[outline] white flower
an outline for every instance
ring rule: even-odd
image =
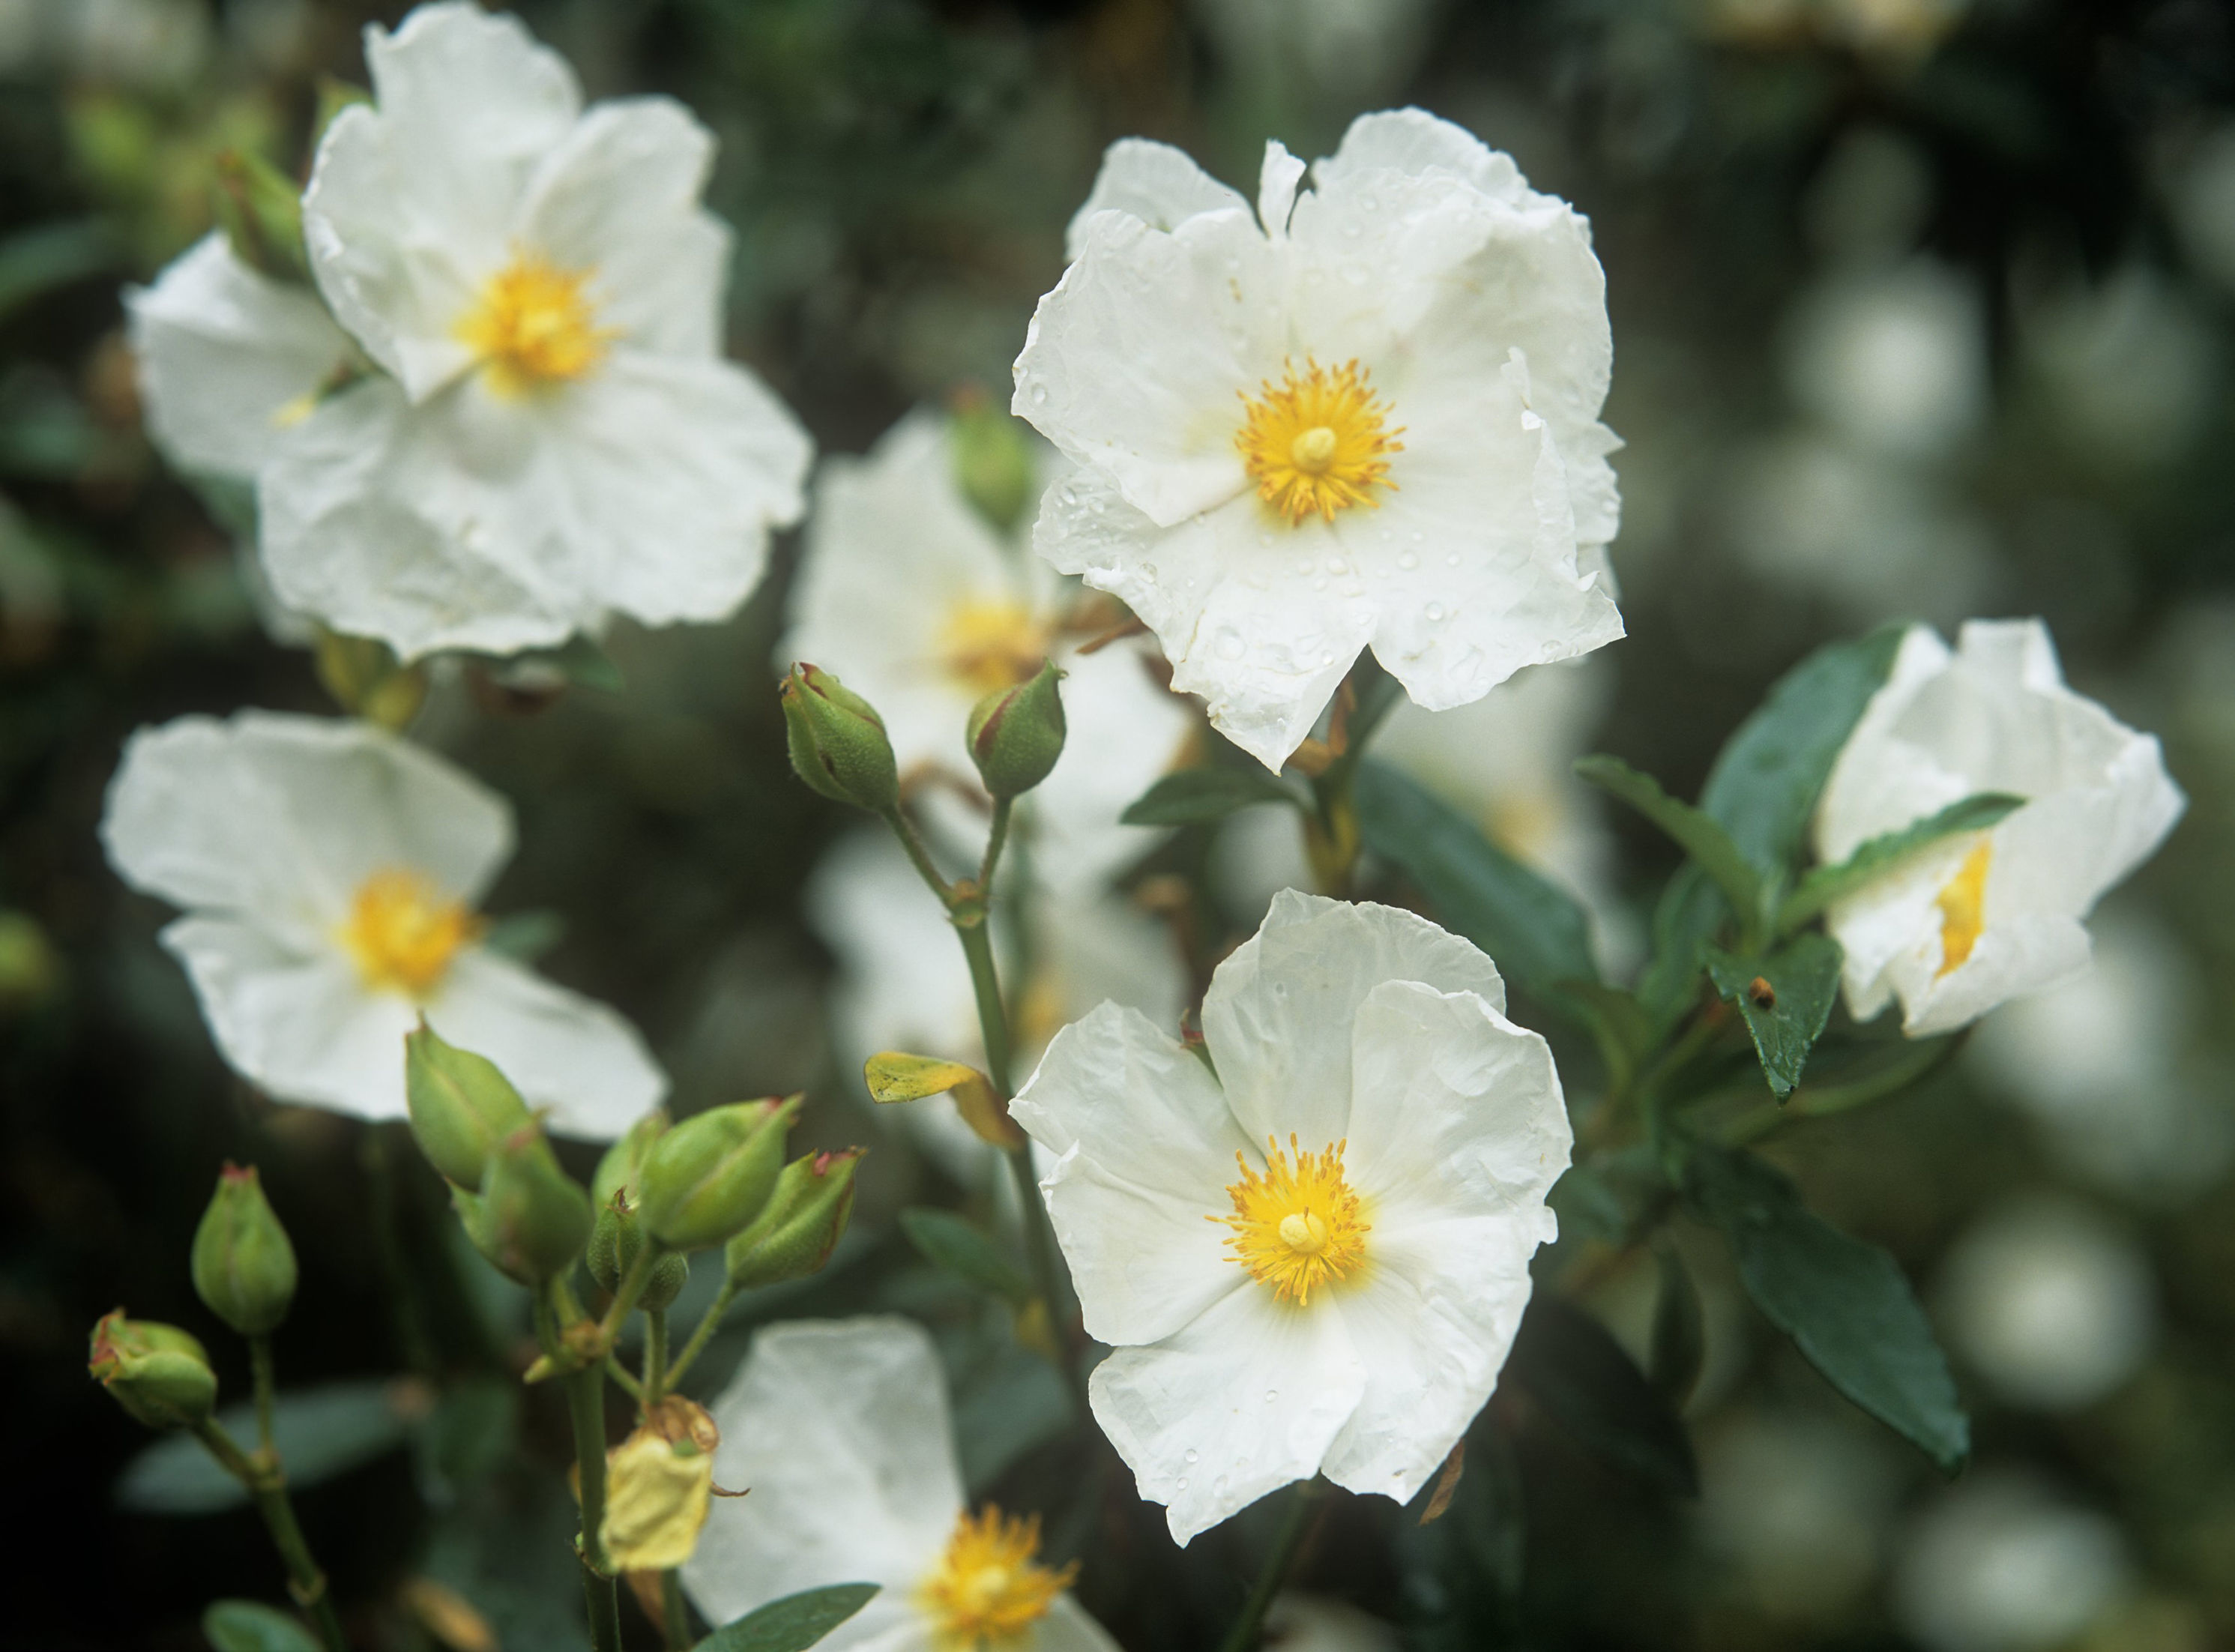
[[[510,855],[514,823],[505,801],[444,761],[368,724],[244,711],[226,723],[194,715],[134,734],[109,790],[101,833],[111,862],[129,885],[186,908],[161,938],[187,971],[220,1052],[237,1072],[279,1098],[375,1119],[404,1115],[403,1038],[422,1016],[450,1042],[489,1057],[562,1135],[613,1137],[663,1097],[666,1083],[632,1027],[610,1009],[559,987],[478,943],[484,926],[472,910]]]
[[[1075,1567],[1052,1568],[1038,1560],[1039,1520],[1006,1518],[994,1507],[969,1512],[953,1442],[945,1378],[929,1334],[907,1319],[868,1317],[841,1321],[791,1321],[761,1329],[739,1373],[710,1409],[722,1433],[714,1464],[717,1485],[750,1491],[750,1496],[718,1500],[681,1576],[693,1602],[711,1623],[727,1623],[771,1600],[809,1589],[853,1582],[882,1585],[867,1606],[816,1644],[833,1652],[873,1648],[878,1652],[999,1647],[1005,1652],[1114,1652],[1114,1642],[1067,1591]]]
[[[1989,403],[1989,376],[1985,333],[1976,288],[1948,267],[1925,259],[1893,271],[1828,282],[1799,306],[1786,353],[1786,377],[1797,400],[1858,442],[1875,451],[1924,461],[1944,458],[1976,429]]]
[[[1905,635],[1888,681],[1871,700],[1835,764],[1814,823],[1817,851],[1825,863],[1842,862],[1868,839],[1909,826],[1972,794],[2000,790],[2029,800],[1992,829],[1941,840],[1829,909],[1826,925],[1845,951],[1845,987],[1850,1013],[1867,1020],[1898,996],[1906,1034],[1922,1038],[1960,1027],[2007,999],[2055,985],[2086,965],[2090,946],[2082,921],[2101,895],[2148,856],[2179,816],[2186,801],[2166,773],[2159,744],[2065,686],[2051,639],[2039,621],[1967,621],[1953,653],[1929,627],[1915,626]]]
[[[1012,1113],[1059,1161],[1041,1184],[1092,1335],[1116,1349],[1092,1373],[1094,1414],[1181,1544],[1281,1485],[1319,1472],[1351,1489],[1408,1499],[1435,1471],[1491,1393],[1530,1295],[1529,1258],[1556,1230],[1544,1196],[1568,1164],[1571,1137],[1549,1048],[1504,1016],[1504,985],[1491,961],[1467,942],[1407,912],[1282,892],[1259,932],[1219,966],[1202,1008],[1207,1063],[1134,1012],[1107,1004],[1058,1035]]]
[[[1066,627],[1078,608],[1076,588],[997,534],[961,493],[945,418],[921,411],[898,423],[865,459],[832,458],[823,465],[794,600],[794,620],[778,651],[779,665],[803,659],[832,671],[879,710],[903,771],[931,765],[976,784],[963,736],[969,711],[984,695],[1023,680],[1049,658],[1068,674],[1061,691],[1068,727],[1065,752],[1052,775],[1022,801],[1036,875],[1045,882],[1078,890],[1094,887],[1147,850],[1161,835],[1153,829],[1119,825],[1118,816],[1176,759],[1195,721],[1189,705],[1155,680],[1141,648],[1125,642],[1080,654],[1091,634]]]
[[[1365,646],[1430,710],[1472,702],[1523,666],[1587,652],[1622,634],[1614,600],[1580,552],[1605,546],[1617,526],[1612,433],[1598,422],[1612,360],[1603,282],[1584,220],[1560,200],[1530,191],[1511,159],[1429,115],[1408,110],[1361,116],[1300,195],[1305,163],[1268,143],[1256,213],[1176,149],[1132,139],[1113,146],[1070,234],[1073,264],[1039,307],[1017,365],[1014,407],[1082,468],[1044,496],[1034,545],[1054,565],[1122,598],[1161,638],[1181,690],[1203,694],[1221,731],[1274,768],[1295,748]]]
[[[1930,1652],[2042,1652],[2072,1644],[2131,1586],[2131,1567],[2117,1524],[2100,1511],[2074,1504],[2028,1475],[2006,1471],[1972,1477],[1942,1496],[1916,1521],[1893,1582],[1893,1613],[1902,1627]]]
[[[617,612],[652,624],[726,616],[760,580],[770,530],[797,518],[810,445],[793,418],[754,376],[720,357],[720,314],[730,236],[698,204],[713,140],[680,106],[659,97],[583,107],[573,72],[516,21],[463,3],[420,6],[394,34],[370,27],[365,47],[377,102],[344,109],[324,138],[304,202],[305,239],[318,289],[343,331],[321,323],[308,294],[242,271],[221,241],[206,241],[131,303],[154,426],[185,465],[256,476],[263,555],[280,600],[346,633],[380,638],[408,659],[444,647],[513,652],[599,630]],[[354,360],[357,375],[337,389],[334,369]]]

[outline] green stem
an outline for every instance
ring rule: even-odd
[[[314,1560],[288,1498],[283,1469],[268,1449],[253,1459],[245,1452],[213,1418],[196,1426],[194,1433],[212,1456],[250,1491],[289,1578],[290,1594],[313,1622],[326,1652],[348,1652],[348,1645],[324,1574]]]
[[[645,1390],[641,1382],[622,1365],[617,1356],[608,1354],[604,1362],[606,1373],[612,1379],[640,1406],[644,1405]]]
[[[1965,1041],[1963,1035],[1924,1042],[1877,1072],[1841,1084],[1800,1086],[1783,1105],[1766,1104],[1748,1111],[1725,1127],[1720,1138],[1726,1146],[1741,1146],[1764,1137],[1791,1118],[1823,1118],[1858,1108],[1890,1096],[1929,1076],[1949,1059]]]
[[[663,1638],[668,1652],[685,1652],[692,1644],[688,1610],[681,1588],[678,1570],[668,1568],[661,1573],[661,1609]]]
[[[602,1543],[606,1468],[603,1361],[565,1374],[564,1378],[577,1461],[581,1520],[578,1551],[582,1564],[584,1596],[594,1652],[620,1652],[621,1646],[616,1586]],[[534,1313],[538,1337],[547,1354],[560,1357],[560,1307],[562,1288],[554,1281],[535,1293]]]
[[[609,1350],[613,1346],[626,1319],[648,1282],[661,1250],[657,1245],[646,1242],[619,1284],[597,1330],[601,1344]]]
[[[646,1324],[644,1373],[642,1386],[642,1403],[647,1409],[659,1404],[665,1393],[670,1380],[668,1367],[668,1328],[665,1310],[646,1309]]]
[[[675,1387],[718,1328],[722,1319],[737,1295],[737,1288],[725,1279],[711,1304],[703,1316],[679,1354],[670,1366],[667,1380],[670,1389]]]
[[[993,953],[989,917],[981,914],[975,921],[958,922],[954,926],[970,969],[986,1054],[987,1074],[1004,1103],[1012,1095],[1010,1032]]]
[[[987,841],[977,881],[980,890],[990,891],[993,875],[1007,838],[1013,810],[1013,798],[1003,797],[995,800]]]
[[[953,901],[952,888],[933,863],[919,836],[903,811],[896,806],[883,817],[901,842],[921,879],[951,910]]]
[[[1264,1617],[1295,1558],[1312,1521],[1318,1498],[1317,1483],[1307,1481],[1297,1487],[1266,1563],[1242,1610],[1222,1642],[1221,1652],[1255,1652],[1260,1642]]]
[[[272,1350],[268,1334],[249,1337],[252,1384],[260,1448],[263,1453],[276,1464],[278,1457],[275,1438],[275,1378]]]

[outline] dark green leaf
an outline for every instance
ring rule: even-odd
[[[1691,1007],[1698,995],[1705,948],[1730,916],[1730,908],[1717,887],[1696,862],[1688,861],[1668,882],[1655,909],[1653,925],[1655,955],[1638,986],[1638,1000],[1657,1030],[1666,1032]]]
[[[292,1485],[298,1488],[315,1485],[370,1461],[402,1444],[411,1428],[407,1389],[386,1381],[351,1381],[281,1393],[275,1406],[275,1438]],[[215,1463],[191,1434],[168,1434],[143,1451],[126,1466],[116,1492],[123,1505],[146,1513],[188,1514],[216,1511],[247,1503],[247,1492]],[[237,1440],[253,1443],[257,1425],[251,1405],[228,1407],[219,1419]]]
[[[1711,947],[1706,953],[1707,967],[1720,994],[1737,1004],[1753,1038],[1768,1087],[1780,1098],[1789,1096],[1799,1080],[1812,1046],[1824,1030],[1838,987],[1843,954],[1837,941],[1818,932],[1799,936],[1772,954],[1743,960]]]
[[[114,267],[121,262],[121,250],[108,226],[97,219],[29,228],[0,243],[0,318],[48,291]]]
[[[1065,1431],[1073,1420],[1072,1405],[1064,1381],[1051,1361],[1005,1339],[995,1353],[956,1388],[953,1410],[954,1429],[965,1484],[976,1494],[990,1485],[1013,1462]]]
[[[563,914],[551,908],[535,908],[511,914],[492,921],[483,938],[483,944],[492,951],[522,962],[534,962],[549,951],[564,937],[567,925]]]
[[[1019,1306],[1031,1301],[1034,1294],[1029,1277],[987,1235],[962,1217],[948,1211],[928,1207],[914,1207],[901,1211],[899,1223],[915,1249],[929,1262],[961,1280]]]
[[[1701,810],[1668,796],[1656,780],[1607,755],[1583,757],[1575,764],[1576,773],[1635,808],[1676,842],[1714,880],[1734,910],[1745,916],[1757,912],[1760,902],[1762,878],[1719,823]]]
[[[508,1459],[517,1443],[521,1388],[517,1383],[485,1378],[467,1380],[444,1393],[413,1435],[414,1466],[422,1497],[436,1508],[449,1505],[465,1491],[488,1478]]]
[[[1667,1402],[1596,1318],[1569,1303],[1540,1293],[1530,1302],[1506,1368],[1580,1445],[1662,1489],[1690,1496],[1697,1491],[1697,1473],[1688,1437]]]
[[[1970,1432],[1943,1354],[1898,1264],[1883,1249],[1841,1233],[1806,1210],[1788,1179],[1757,1157],[1696,1144],[1688,1170],[1688,1192],[1698,1213],[1724,1232],[1732,1245],[1742,1281],[1757,1306],[1842,1394],[1919,1446],[1944,1470],[1952,1472],[1968,1456]]]
[[[296,1617],[259,1603],[237,1599],[215,1601],[205,1611],[200,1622],[204,1637],[216,1652],[321,1652],[319,1641]]]
[[[1693,1391],[1705,1360],[1704,1312],[1698,1292],[1674,1246],[1663,1241],[1655,1244],[1658,1283],[1648,1359],[1648,1380],[1673,1410],[1680,1410]]]
[[[1353,796],[1364,844],[1400,870],[1429,899],[1439,921],[1485,951],[1508,976],[1533,992],[1548,996],[1562,980],[1598,979],[1589,947],[1587,918],[1572,897],[1498,848],[1466,817],[1393,769],[1368,759],[1360,765]]]
[[[1835,866],[1820,866],[1809,872],[1779,908],[1779,932],[1790,934],[1806,923],[1818,914],[1918,851],[1949,835],[1991,828],[2026,801],[2013,794],[1985,792],[1972,795],[1903,829],[1866,840],[1847,860]]]
[[[695,1652],[803,1652],[859,1611],[879,1590],[874,1583],[845,1583],[803,1591],[770,1603],[713,1632],[698,1643]]]
[[[1120,818],[1123,823],[1151,826],[1177,826],[1215,821],[1246,807],[1271,801],[1303,808],[1301,798],[1272,775],[1260,769],[1224,765],[1189,769],[1164,776],[1125,809]]]
[[[1776,879],[1793,865],[1830,770],[1866,704],[1887,678],[1904,633],[1891,626],[1857,641],[1826,646],[1800,662],[1773,687],[1764,703],[1734,734],[1720,752],[1701,796],[1701,808],[1723,825],[1741,853],[1764,876]]]
[[[1557,1218],[1560,1241],[1563,1243],[1596,1240],[1609,1243],[1620,1243],[1629,1233],[1629,1217],[1621,1198],[1605,1179],[1586,1166],[1571,1164],[1551,1189],[1547,1201]]]

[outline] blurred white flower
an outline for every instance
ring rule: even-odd
[[[1491,1393],[1530,1293],[1529,1259],[1556,1231],[1544,1197],[1567,1164],[1571,1139],[1557,1077],[1545,1041],[1505,1019],[1503,980],[1481,952],[1412,913],[1286,892],[1277,896],[1261,931],[1220,965],[1202,1007],[1205,1061],[1137,1013],[1108,1003],[1059,1033],[1011,1110],[1038,1144],[1059,1157],[1041,1184],[1092,1336],[1113,1347],[1089,1383],[1093,1414],[1182,1544],[1281,1485],[1319,1473],[1351,1490],[1408,1499],[1426,1484]]]
[[[1382,96],[1410,77],[1426,48],[1437,0],[1199,0],[1195,10],[1237,73],[1270,69],[1283,82],[1354,108],[1357,102]]]
[[[1300,195],[1305,163],[1268,143],[1256,210],[1173,148],[1132,139],[1113,145],[1069,235],[1074,262],[1038,308],[1017,366],[1014,405],[1081,469],[1054,482],[1043,500],[1034,547],[1056,566],[1122,598],[1162,639],[1180,690],[1203,694],[1219,729],[1274,768],[1304,738],[1360,650],[1368,646],[1420,705],[1443,710],[1475,700],[1523,666],[1583,653],[1621,635],[1621,619],[1591,558],[1616,533],[1615,436],[1598,420],[1612,359],[1603,281],[1583,219],[1561,200],[1530,191],[1512,161],[1451,124],[1411,109],[1360,117]]]
[[[1991,1473],[1976,1474],[1943,1496],[1913,1524],[1897,1571],[1892,1598],[1897,1619],[1931,1652],[2041,1652],[2068,1643],[2113,1603],[2128,1583],[2128,1565],[2117,1527],[2104,1515],[2069,1504],[2026,1477]]]
[[[2013,1205],[1981,1219],[1961,1236],[1943,1262],[1939,1287],[1940,1317],[1956,1349],[1999,1396],[2013,1405],[2048,1412],[2081,1410],[2107,1396],[2127,1380],[2148,1355],[2155,1334],[2155,1289],[2147,1258],[2138,1247],[2084,1207],[2068,1200],[2042,1196]]]
[[[49,0],[49,25],[57,30],[58,55],[69,73],[88,79],[147,88],[178,87],[193,79],[208,59],[212,38],[209,11],[199,0]]]
[[[1842,862],[1870,838],[1902,829],[1976,792],[2010,792],[2028,801],[1991,829],[1941,839],[1831,908],[1826,925],[1845,951],[1845,987],[1850,1013],[1868,1020],[1898,996],[1908,1036],[1924,1037],[1962,1026],[2006,1000],[2052,986],[2084,967],[2090,952],[2083,921],[2099,897],[2151,854],[2181,814],[2186,800],[2166,774],[2157,739],[2127,728],[2096,703],[2067,688],[2048,630],[2037,620],[1967,621],[1954,652],[1927,626],[1905,634],[1889,679],[1871,701],[1836,762],[1816,816],[1816,850],[1825,863]]]
[[[721,1625],[786,1595],[839,1583],[875,1582],[882,1591],[816,1644],[834,1652],[854,1647],[883,1652],[1115,1652],[1115,1644],[1068,1591],[1077,1565],[1051,1566],[1039,1558],[1039,1520],[967,1509],[951,1428],[945,1376],[928,1333],[897,1316],[791,1322],[761,1328],[736,1377],[709,1409],[722,1434],[713,1463],[716,1485],[750,1491],[749,1497],[718,1499],[681,1577],[692,1602],[710,1622]]]
[[[1785,352],[1787,381],[1798,403],[1871,449],[1916,459],[1940,458],[1976,428],[1989,400],[1986,344],[1979,298],[1972,284],[1943,265],[1924,259],[1894,270],[1841,277],[1800,303]]]
[[[1065,752],[1051,777],[1022,800],[1019,827],[1028,839],[1037,880],[1085,893],[1145,852],[1162,833],[1118,823],[1119,814],[1176,760],[1195,722],[1190,705],[1152,678],[1141,647],[1123,642],[1081,655],[1089,634],[1072,628],[1078,590],[993,529],[961,491],[945,417],[919,411],[893,428],[865,459],[831,457],[823,466],[793,601],[793,620],[777,652],[779,666],[801,659],[832,671],[878,709],[903,772],[931,765],[976,785],[963,734],[969,711],[986,694],[1026,679],[1049,658],[1068,674],[1061,692],[1069,731]]]
[[[2202,431],[2222,368],[2219,336],[2194,306],[2152,266],[2134,262],[2092,288],[2075,283],[2021,318],[2021,333],[2048,412],[2063,426],[2070,445],[2083,455],[2114,467],[2156,468],[2181,458]]]
[[[1265,1616],[1263,1645],[1267,1652],[1398,1652],[1401,1641],[1394,1626],[1337,1598],[1286,1590],[1275,1597]]]
[[[1875,1580],[1884,1558],[1885,1540],[1898,1474],[1889,1467],[1875,1437],[1829,1419],[1741,1411],[1704,1434],[1701,1440],[1701,1523],[1707,1550],[1733,1571],[1749,1605],[1779,1621],[1826,1622],[1838,1620]]]
[[[2192,261],[2225,288],[2235,292],[2235,121],[2215,127],[2200,139],[2171,181],[2171,200],[2174,219]]]
[[[226,722],[193,715],[134,734],[109,790],[100,832],[110,862],[127,883],[186,909],[161,938],[187,970],[220,1052],[239,1074],[279,1099],[375,1119],[404,1115],[403,1039],[422,1016],[448,1039],[493,1059],[559,1134],[602,1139],[618,1135],[663,1097],[667,1085],[633,1029],[613,1010],[554,985],[480,943],[486,926],[474,910],[513,849],[512,812],[501,798],[445,761],[368,724],[245,711]]]

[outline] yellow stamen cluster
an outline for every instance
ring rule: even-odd
[[[1209,1217],[1234,1229],[1227,1243],[1234,1256],[1255,1279],[1272,1286],[1277,1297],[1308,1307],[1313,1290],[1340,1281],[1362,1265],[1369,1224],[1362,1219],[1360,1200],[1345,1180],[1341,1158],[1347,1144],[1340,1141],[1315,1156],[1302,1153],[1294,1135],[1287,1154],[1268,1137],[1268,1166],[1261,1176],[1236,1154],[1242,1177],[1228,1187],[1234,1213]]]
[[[1313,513],[1331,522],[1337,511],[1359,504],[1379,505],[1368,490],[1375,487],[1397,488],[1388,478],[1388,455],[1402,450],[1402,428],[1386,429],[1388,410],[1370,390],[1367,374],[1355,360],[1330,373],[1309,359],[1301,379],[1291,364],[1278,387],[1266,380],[1255,399],[1241,391],[1247,414],[1235,441],[1261,499],[1293,526]]]
[[[959,602],[947,614],[940,639],[940,660],[949,675],[980,697],[1025,682],[1038,672],[1045,656],[1050,638],[1049,630],[1024,603],[1009,600],[973,600]]]
[[[1936,897],[1935,904],[1943,917],[1941,937],[1942,960],[1936,975],[1944,976],[1963,964],[1970,955],[1984,927],[1984,900],[1986,882],[1992,857],[1992,839],[1983,837],[1970,852],[1957,871]]]
[[[490,385],[506,394],[518,396],[583,377],[600,364],[614,333],[596,327],[594,308],[584,291],[594,271],[562,269],[534,253],[521,252],[486,284],[477,299],[457,324],[456,332],[487,370]]]
[[[415,999],[425,1000],[437,987],[458,951],[479,937],[483,926],[463,903],[444,900],[429,880],[415,871],[390,869],[376,872],[357,889],[340,937],[370,989],[397,991]]]
[[[937,1569],[918,1587],[917,1602],[933,1623],[934,1642],[941,1652],[988,1652],[1019,1641],[1045,1615],[1078,1575],[1077,1561],[1056,1570],[1036,1563],[1040,1540],[1039,1517],[1006,1517],[992,1504],[975,1515],[963,1511]]]

